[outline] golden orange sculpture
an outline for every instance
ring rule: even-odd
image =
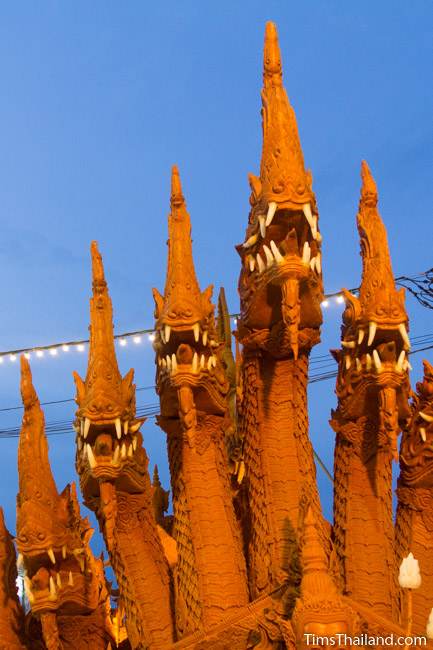
[[[332,351],[338,366],[336,407],[330,419],[336,434],[334,473],[334,523],[322,516],[308,421],[307,387],[310,351],[320,340],[323,296],[321,238],[311,172],[306,171],[295,116],[283,85],[281,60],[275,24],[266,24],[262,102],[263,147],[259,176],[250,175],[250,210],[244,243],[236,247],[242,261],[239,281],[240,309],[233,352],[230,319],[223,288],[219,291],[217,315],[212,300],[212,287],[200,290],[193,259],[190,220],[177,166],[172,168],[166,284],[162,294],[154,288],[156,387],[160,402],[159,425],[166,435],[171,481],[171,504],[155,467],[151,481],[141,428],[144,418],[137,418],[132,369],[122,378],[116,358],[111,301],[97,242],[91,244],[93,290],[90,302],[90,343],[86,379],[74,374],[76,386],[76,468],[85,505],[96,514],[110,560],[94,559],[89,547],[91,528],[81,514],[73,484],[59,494],[50,469],[42,412],[26,358],[21,359],[24,414],[19,444],[16,551],[0,510],[0,650],[42,649],[225,650],[274,650],[331,647],[370,646],[369,638],[424,634],[433,603],[433,366],[424,361],[424,378],[412,392],[409,377],[409,328],[403,290],[395,287],[385,227],[379,215],[377,186],[365,161],[361,167],[362,184],[357,223],[361,243],[362,279],[358,296],[342,289],[345,302],[340,349]],[[400,460],[396,523],[392,513],[392,462]],[[16,598],[17,565],[24,574],[27,608]],[[418,559],[422,578],[410,576],[410,552]],[[114,590],[103,573],[109,562],[119,585]]]

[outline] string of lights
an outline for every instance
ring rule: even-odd
[[[34,358],[39,359],[47,356],[54,358],[60,354],[75,351],[79,353],[84,353],[89,342],[89,339],[76,340],[52,343],[47,345],[37,346],[0,351],[0,365],[7,360],[13,363],[17,361],[19,355],[23,354],[27,359]],[[410,292],[424,307],[433,308],[433,268],[425,272],[410,276],[400,276],[395,278],[396,285],[405,286]],[[155,331],[150,328],[125,332],[113,336],[120,347],[125,347],[130,343],[137,346],[147,340],[152,343],[155,339]],[[344,303],[344,298],[341,292],[325,293],[322,306],[325,310],[333,305],[340,305]],[[235,325],[240,314],[235,313],[230,315]],[[350,293],[358,294],[359,287],[350,289]]]

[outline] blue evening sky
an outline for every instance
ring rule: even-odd
[[[330,0],[240,2],[235,0],[131,2],[3,2],[0,6],[0,280],[2,301],[0,351],[87,337],[90,278],[89,244],[98,239],[113,300],[116,332],[153,326],[152,286],[164,287],[170,166],[178,163],[192,220],[197,274],[202,285],[225,286],[231,311],[238,311],[237,281],[240,262],[233,246],[243,240],[248,213],[248,171],[258,173],[261,147],[260,100],[264,24],[269,18],[278,24],[283,60],[285,85],[296,112],[306,164],[312,169],[324,243],[323,273],[327,292],[358,285],[360,277],[359,246],[355,222],[360,187],[359,172],[361,158],[368,160],[379,187],[381,214],[387,226],[395,274],[416,274],[433,266],[432,179],[432,61],[433,5],[430,0],[345,2]],[[42,402],[73,397],[72,369],[85,373],[85,354],[71,351],[56,358],[32,359],[33,378]],[[328,424],[330,410],[335,404],[333,379],[310,386],[311,437],[317,450],[332,469],[333,434]],[[16,438],[0,439],[0,497],[10,529],[15,530],[15,496],[17,491]],[[75,478],[73,433],[50,437],[50,457],[59,489]],[[135,367],[137,386],[150,386],[154,380],[153,350],[149,343],[118,349],[121,371]],[[19,405],[19,364],[7,361],[0,366],[0,409]],[[158,462],[164,484],[168,484],[164,436],[152,419],[144,426],[145,444],[152,464]],[[341,308],[335,304],[326,310],[322,344],[312,352],[317,356],[338,345]],[[407,298],[413,336],[432,332],[432,313]],[[73,419],[73,403],[46,407],[46,421]],[[331,518],[331,484],[319,468],[318,477],[325,513]],[[19,425],[22,411],[0,411],[0,429]],[[156,395],[152,390],[138,392],[138,405],[157,403]],[[420,378],[422,355],[413,355],[413,381]]]

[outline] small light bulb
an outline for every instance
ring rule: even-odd
[[[3,362],[3,356],[0,356],[0,364],[4,363]]]
[[[56,348],[52,348],[52,350],[51,348],[49,352],[50,354],[50,355],[54,356],[58,354],[57,350]]]
[[[37,350],[36,352],[36,356],[39,357],[43,357],[44,355],[44,351],[42,350]]]
[[[24,356],[26,359],[30,359],[30,354],[29,352],[25,352],[24,355]]]
[[[344,297],[342,295],[338,295],[336,299],[337,303],[341,303],[340,304],[344,302]]]
[[[151,342],[155,341],[156,336],[154,335],[156,334],[152,333],[148,335],[148,337]]]
[[[124,347],[125,345],[126,347],[127,343],[126,339],[120,339],[119,342],[120,345]]]
[[[133,341],[136,345],[137,344],[141,343],[141,337],[139,336],[135,336],[133,337]]]
[[[237,322],[237,318],[233,318],[233,322],[236,326]]]
[[[69,351],[69,345],[65,344],[63,345],[62,346],[62,350],[65,352]]]
[[[14,354],[10,354],[10,361],[12,362],[16,361],[16,355]]]
[[[78,344],[77,346],[77,350],[81,352],[83,352],[85,350],[85,346],[82,344]]]
[[[325,299],[326,300],[322,301],[321,305],[326,308],[327,307],[329,306],[329,301]]]

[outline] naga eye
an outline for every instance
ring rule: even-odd
[[[38,532],[37,537],[38,539],[42,541],[44,540],[46,536],[45,533],[41,532]]]
[[[20,542],[27,543],[28,541],[28,537],[25,535],[20,535],[18,539],[19,539]]]

